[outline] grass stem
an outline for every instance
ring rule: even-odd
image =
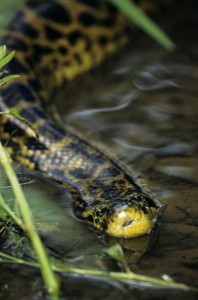
[[[36,253],[40,266],[42,275],[49,295],[54,299],[58,299],[59,293],[59,283],[52,269],[49,261],[44,247],[38,234],[33,218],[31,211],[26,200],[23,192],[16,175],[11,165],[11,161],[9,156],[5,151],[1,143],[0,144],[0,160],[2,164],[10,182],[17,202],[21,212],[22,218],[24,223],[22,227],[30,239],[33,248]],[[2,202],[2,196],[0,199],[2,204],[4,204],[4,201]],[[11,212],[11,217],[15,217]]]

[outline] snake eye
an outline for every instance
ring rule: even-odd
[[[122,227],[126,227],[132,224],[133,220],[126,220],[122,225]]]

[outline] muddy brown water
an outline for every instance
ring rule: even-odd
[[[185,6],[181,7],[181,11],[177,11],[177,16],[173,21],[174,13],[170,17],[172,24],[165,24],[178,45],[175,53],[169,54],[144,37],[121,54],[104,66],[67,86],[63,93],[59,95],[58,107],[62,114],[67,124],[85,136],[88,141],[104,146],[107,152],[111,152],[130,167],[144,174],[147,184],[151,190],[155,192],[165,207],[158,226],[151,243],[148,239],[130,244],[124,241],[125,253],[132,271],[142,274],[159,277],[166,274],[176,281],[197,287],[198,245],[197,225],[198,209],[197,201],[198,195],[198,157],[197,153],[198,129],[198,70],[198,47],[196,38],[198,33],[198,7],[195,1],[190,1],[187,12]],[[104,246],[97,238],[94,233],[74,219],[69,209],[62,214],[54,205],[47,210],[47,222],[51,221],[53,225],[60,221],[62,228],[61,233],[51,232],[43,235],[48,246],[55,248],[59,248],[59,252],[67,257],[78,257],[83,256],[83,262],[90,266],[94,265],[106,267],[104,260],[99,254]],[[196,299],[196,295],[192,293],[185,293],[180,291],[135,285],[130,286],[93,280],[61,276],[63,299],[122,299]],[[37,271],[26,268],[9,267],[0,265],[0,299],[46,299],[42,281]],[[59,198],[58,202],[65,207],[65,193],[57,187],[52,187],[50,182],[42,182],[38,179],[34,179],[33,188],[53,202],[54,198]],[[115,264],[107,262],[109,269],[115,268]],[[61,217],[54,218],[54,208]],[[25,191],[28,193],[29,185]],[[37,213],[35,205],[33,209]]]

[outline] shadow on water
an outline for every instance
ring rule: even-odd
[[[109,62],[104,71],[103,67],[84,76],[68,85],[65,92],[59,95],[60,100],[58,104],[66,123],[85,136],[89,141],[103,146],[107,152],[113,150],[115,155],[128,165],[144,174],[149,188],[157,194],[165,206],[158,229],[155,234],[133,241],[121,240],[122,244],[125,249],[125,254],[132,271],[142,274],[159,277],[166,274],[177,281],[196,286],[198,259],[197,245],[198,243],[197,226],[198,206],[196,200],[198,196],[198,172],[196,168],[198,164],[197,150],[198,130],[198,104],[197,99],[198,91],[197,87],[198,73],[198,45],[195,44],[197,35],[197,13],[193,9],[196,4],[190,0],[188,15],[184,6],[166,27],[171,27],[171,33],[179,46],[175,53],[168,54],[145,38],[117,58],[117,64]],[[74,218],[71,209],[69,196],[59,189],[47,182],[40,183],[38,179],[30,178],[30,183],[23,187],[28,195],[33,193],[31,204],[37,223],[41,223],[41,234],[46,244],[50,249],[63,257],[70,259],[77,259],[82,265],[98,267],[102,269],[118,269],[117,265],[110,261],[106,261],[101,252],[105,245],[98,240],[94,233]],[[112,299],[116,297],[120,299],[158,299],[196,299],[194,294],[136,286],[121,286],[115,283],[100,282],[96,280],[62,277],[63,299],[86,299]],[[13,294],[20,299],[45,299],[45,294],[41,279],[37,271],[25,268],[20,269],[14,267],[10,270],[7,266],[0,265],[1,270],[0,277],[1,285],[0,298],[5,299],[14,299]],[[115,240],[108,239],[107,245],[115,244]],[[59,207],[53,199],[59,199]],[[42,198],[42,208],[39,206]],[[64,206],[69,207],[63,211]]]

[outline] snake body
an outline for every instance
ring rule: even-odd
[[[157,221],[159,208],[153,198],[140,187],[124,168],[111,158],[76,134],[60,126],[48,112],[46,103],[51,103],[56,96],[56,91],[61,85],[65,84],[78,75],[94,67],[111,54],[115,52],[127,42],[130,25],[116,9],[104,0],[82,0],[62,1],[33,0],[28,2],[17,14],[3,37],[2,43],[6,44],[8,49],[16,51],[14,59],[9,63],[7,70],[12,74],[20,74],[19,78],[10,82],[1,89],[0,106],[0,111],[6,111],[14,106],[19,110],[20,114],[35,126],[38,132],[38,138],[26,123],[14,117],[6,115],[0,115],[0,138],[7,146],[14,159],[31,169],[37,169],[60,183],[71,192],[73,199],[74,214],[96,230],[112,236],[127,238],[143,235],[151,230]]]

